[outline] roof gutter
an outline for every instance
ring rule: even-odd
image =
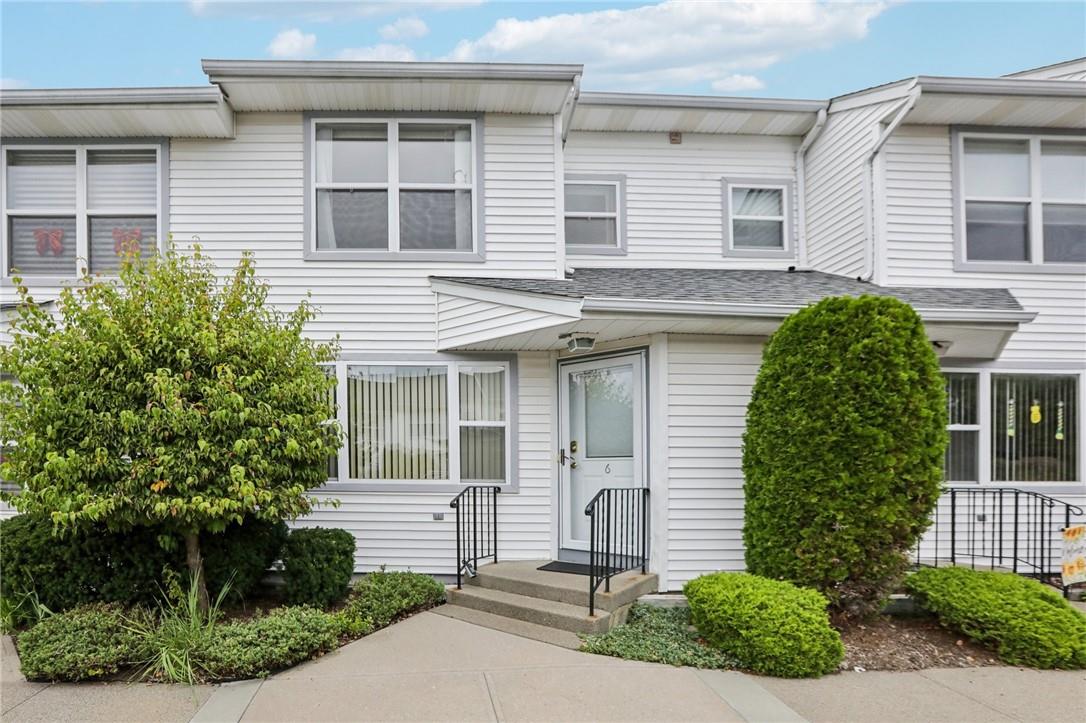
[[[18,106],[66,106],[176,104],[180,105],[203,104],[214,105],[223,102],[223,94],[217,86],[201,86],[197,87],[131,88],[42,89],[11,89],[0,92],[0,105],[11,107]]]
[[[478,63],[338,61],[286,61],[205,59],[201,61],[203,70],[213,82],[229,79],[271,79],[294,78],[308,80],[335,78],[353,80],[486,80],[571,82],[582,74],[584,66],[571,64]]]
[[[864,217],[865,239],[866,243],[864,271],[858,279],[869,282],[876,274],[877,242],[876,236],[875,189],[874,167],[876,159],[885,144],[915,106],[923,90],[918,76],[912,82],[907,96],[898,107],[898,111],[877,138],[873,147],[866,156],[863,163]]]
[[[567,137],[572,125],[572,117],[581,93],[580,88],[581,76],[579,75],[574,78],[569,92],[560,114],[561,118],[561,143],[564,148]]]
[[[821,133],[827,120],[827,111],[825,107],[819,109],[814,124],[804,137],[796,153],[797,197],[797,220],[798,232],[797,236],[798,258],[798,264],[801,269],[808,267],[808,256],[806,226],[806,181],[805,158],[808,150]]]

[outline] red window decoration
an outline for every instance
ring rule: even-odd
[[[36,242],[36,250],[39,256],[45,256],[50,252],[55,256],[62,256],[64,249],[63,241],[64,231],[62,228],[38,228],[33,231]]]
[[[114,250],[116,255],[120,256],[124,254],[139,252],[141,248],[140,242],[142,237],[141,227],[129,228],[116,227],[112,229],[112,234],[114,241]]]

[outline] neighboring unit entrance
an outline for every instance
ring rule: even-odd
[[[600,489],[638,487],[645,485],[645,359],[642,351],[586,361],[561,363],[559,367],[560,425],[559,519],[560,541],[559,559],[584,562],[589,546],[589,521],[584,512],[585,507]]]

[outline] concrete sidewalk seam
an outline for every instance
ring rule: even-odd
[[[754,723],[808,723],[807,720],[771,692],[759,684],[750,676],[737,671],[709,669],[694,669],[694,673],[699,680],[745,720]]]
[[[11,713],[37,696],[54,685],[56,683],[50,682],[44,684],[31,695],[10,708],[11,709],[4,709],[0,715],[1,716],[5,716]],[[27,681],[24,677],[24,682],[31,683],[33,681]]]
[[[437,668],[419,671],[367,672],[321,675],[294,675],[289,668],[273,677],[277,679],[350,679],[370,677],[401,676],[412,676],[447,673],[477,673],[515,671],[538,671],[569,668],[590,670],[597,668],[621,668],[640,669],[654,666],[659,664],[636,661],[628,661],[604,656],[599,656],[605,661],[617,661],[613,663],[594,662],[586,663],[570,663],[516,666],[492,668]]]
[[[925,679],[945,689],[950,692],[964,697],[992,711],[997,714],[1010,717],[1007,712],[994,707],[987,701],[983,699],[977,698],[964,691],[953,688],[927,674],[927,669],[922,669],[917,672]]]
[[[493,684],[489,672],[484,671],[483,676],[484,682],[491,704],[494,715],[494,720],[498,723],[502,723],[505,719],[501,711],[501,709],[494,694]]]
[[[190,719],[190,723],[239,723],[264,681],[263,679],[251,679],[221,684],[216,688],[202,706]]]

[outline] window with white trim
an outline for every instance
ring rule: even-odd
[[[956,178],[961,206],[958,210],[964,229],[964,262],[982,262],[989,266],[1002,264],[1029,267],[1086,263],[1086,139],[1079,137],[961,132],[957,134],[960,162]]]
[[[312,138],[310,216],[311,247],[319,253],[404,252],[470,253],[478,250],[476,207],[476,123],[471,120],[401,119],[313,119],[311,126]]]
[[[955,372],[944,372],[947,387],[949,445],[946,456],[945,475],[946,482],[987,482],[1002,484],[1081,482],[1079,413],[1080,375],[1064,373]]]
[[[755,178],[751,179],[723,179],[724,255],[775,258],[791,256],[794,252],[791,240],[791,205],[790,190],[791,180],[783,178]]]
[[[504,484],[510,480],[510,366],[508,362],[474,361],[446,361],[398,363],[349,361],[336,364],[339,383],[336,395],[340,405],[340,420],[347,437],[334,478],[345,482],[421,484]]]
[[[565,245],[571,253],[588,254],[617,252],[623,249],[624,220],[622,216],[623,194],[623,183],[620,178],[596,177],[566,178],[564,186],[564,205]]]
[[[93,274],[114,274],[125,254],[135,251],[147,252],[156,248],[161,235],[160,147],[156,145],[90,145],[8,146],[3,149],[3,197],[4,273],[26,277],[76,277],[86,268]]]

